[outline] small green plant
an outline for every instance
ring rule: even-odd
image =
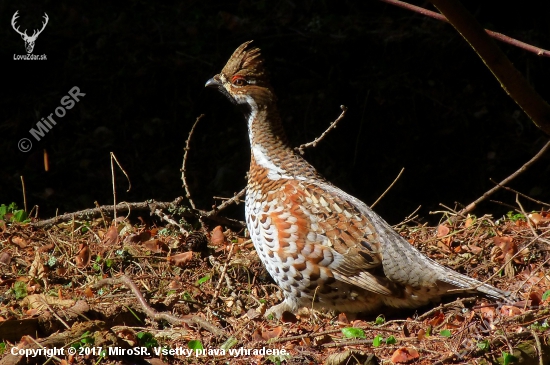
[[[200,285],[206,282],[211,279],[210,275],[207,275],[203,277],[199,279],[198,278],[197,285]]]
[[[156,347],[160,346],[159,345],[157,341],[151,333],[147,332],[139,332],[137,335],[140,344],[149,349]]]
[[[70,346],[78,350],[79,348],[83,347],[87,347],[94,344],[95,340],[94,339],[89,331],[86,331],[80,338],[77,342],[74,343]]]
[[[345,327],[347,328],[343,328],[342,331],[343,335],[348,338],[366,338],[365,331],[359,328],[349,327]]]
[[[17,300],[24,298],[27,296],[27,285],[25,282],[21,281],[16,281],[14,284],[13,289],[12,289],[14,293]]]
[[[385,323],[385,318],[381,315],[380,315],[376,317],[375,322],[376,325],[381,325]]]
[[[502,352],[502,364],[504,365],[508,365],[512,363],[517,361],[517,358],[514,356],[506,352]]]
[[[451,331],[447,329],[440,331],[440,335],[444,337],[450,338],[452,335]]]
[[[270,361],[275,364],[278,365],[284,364],[282,363],[285,361],[291,359],[291,356],[287,354],[283,355],[282,354],[278,355],[270,355],[266,357],[266,360]]]
[[[389,336],[386,340],[386,344],[389,345],[396,344],[397,342],[396,338],[393,336]]]
[[[379,347],[382,343],[383,339],[382,336],[378,335],[373,339],[373,346],[375,347]]]
[[[481,350],[488,350],[490,348],[490,344],[489,340],[484,340],[477,342],[477,347]]]
[[[550,290],[546,291],[544,294],[543,292],[542,299],[543,301],[548,300],[546,299],[550,298]]]
[[[199,340],[192,340],[188,342],[188,347],[193,350],[197,353],[198,352],[200,353],[204,348],[201,341]]]
[[[0,220],[6,220],[10,222],[26,223],[30,222],[30,218],[29,220],[27,214],[24,210],[17,209],[17,204],[13,202],[7,206],[4,204],[0,205]]]
[[[3,355],[6,349],[6,344],[3,342],[1,342],[0,345],[0,356]]]
[[[526,220],[525,216],[521,213],[516,213],[512,211],[509,211],[506,215],[508,219],[509,219],[514,222],[521,220],[526,221]]]

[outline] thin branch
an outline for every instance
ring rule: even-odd
[[[239,200],[246,192],[246,187],[245,187],[238,193],[237,193],[231,198],[227,200],[218,206],[215,207],[210,211],[206,213],[206,217],[211,217],[216,215],[221,211],[223,210],[233,203],[238,204],[240,200]]]
[[[404,170],[404,167],[403,167],[397,176],[393,181],[388,187],[378,198],[370,207],[373,208],[386,194],[394,185],[398,180],[402,174]]]
[[[522,49],[529,52],[533,53],[539,56],[550,57],[550,51],[528,44],[500,33],[485,29],[485,32],[491,37],[500,41]],[[407,3],[397,0],[380,0],[380,1],[406,9],[432,18],[438,20],[448,23],[449,21],[445,16],[439,13],[429,10]]]
[[[183,323],[190,325],[194,324],[212,333],[217,336],[227,338],[227,334],[221,329],[201,318],[197,316],[188,316],[188,318],[177,317],[167,312],[158,312],[151,307],[149,305],[136,285],[128,276],[123,275],[118,278],[111,278],[103,279],[94,284],[92,288],[96,290],[107,285],[112,285],[123,284],[132,291],[147,316],[156,321],[164,320],[175,325],[180,325]]]
[[[181,173],[182,173],[181,177],[186,193],[186,197],[189,201],[190,204],[193,209],[197,209],[193,200],[192,200],[188,184],[186,180],[185,171],[186,173],[186,165],[188,154],[190,142],[191,138],[196,126],[200,120],[205,116],[202,113],[196,120],[193,125],[190,131],[187,139],[185,144],[183,161],[182,164]]]
[[[504,185],[506,185],[512,180],[518,176],[526,170],[544,154],[550,147],[550,139],[537,154],[512,174],[503,180],[498,184],[473,202],[468,205],[457,214],[461,215],[465,215],[475,209],[477,205],[498,190]]]
[[[459,0],[430,0],[443,15],[448,19],[450,23],[470,45],[498,81],[503,89],[524,112],[540,130],[550,136],[550,106],[534,89],[520,72],[516,69],[512,63],[481,26],[474,16],[463,6]]]
[[[220,274],[220,277],[218,282],[215,288],[214,294],[210,304],[212,306],[216,303],[219,294],[219,290],[226,274],[227,268],[232,256],[233,250],[235,243],[232,243],[225,263]]]
[[[194,209],[182,206],[181,203],[183,199],[181,196],[170,202],[157,202],[153,200],[142,202],[128,203],[124,202],[117,204],[116,209],[119,211],[129,211],[130,209],[134,211],[148,211],[153,212],[157,209],[166,209],[176,207],[181,207],[179,214],[184,217],[191,217],[196,218],[205,217],[218,223],[234,227],[245,228],[245,222],[220,216],[212,215],[208,217],[208,212],[198,209]],[[48,219],[29,224],[34,227],[46,227],[69,221],[73,219],[92,219],[101,215],[112,213],[114,207],[111,205],[106,205],[61,215]]]
[[[22,175],[20,176],[22,187],[23,198],[24,206],[24,210],[27,214],[28,212],[27,207],[26,190],[24,178]],[[30,217],[30,214],[29,215]]]
[[[180,231],[185,237],[189,236],[189,232],[181,225],[169,216],[159,209],[154,209],[154,214],[161,218],[163,220],[169,223],[178,227]]]
[[[112,177],[113,199],[113,207],[115,223],[116,226],[116,217],[117,219],[116,209],[117,205],[116,194],[115,174],[114,165],[113,161],[115,161],[118,166],[126,177],[128,181],[129,185],[129,186],[127,190],[128,193],[131,189],[131,182],[129,177],[125,170],[124,170],[113,152],[110,152],[110,157],[111,167]]]
[[[550,204],[546,203],[530,197],[529,196],[518,191],[509,187],[501,185],[497,182],[492,179],[488,179],[496,185],[498,185],[505,190],[512,192],[529,200],[538,204],[550,207]]]
[[[311,146],[316,147],[317,143],[321,141],[330,130],[334,129],[339,121],[343,119],[347,110],[347,106],[341,105],[340,107],[342,111],[342,112],[338,118],[334,121],[331,124],[319,137],[315,139],[311,142],[306,143],[299,146],[294,149],[296,151],[303,155],[304,153],[304,149]]]

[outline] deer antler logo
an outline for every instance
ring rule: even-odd
[[[14,30],[19,34],[20,34],[25,43],[25,47],[28,54],[32,53],[34,48],[35,42],[39,34],[43,31],[46,26],[48,22],[49,18],[46,13],[44,14],[45,22],[42,23],[43,25],[41,30],[34,30],[32,36],[28,36],[26,33],[26,28],[24,32],[19,31],[19,27],[16,28],[16,20],[18,17],[18,9],[13,16],[11,23]]]

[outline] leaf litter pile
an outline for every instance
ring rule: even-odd
[[[19,222],[8,214],[0,222],[0,364],[39,363],[117,364],[128,363],[179,364],[197,363],[212,364],[454,364],[550,364],[550,213],[543,211],[527,215],[512,213],[495,221],[491,216],[459,218],[451,213],[445,214],[437,228],[410,224],[397,227],[398,231],[425,254],[443,264],[470,276],[516,294],[518,302],[509,305],[469,296],[450,296],[442,303],[415,310],[389,310],[369,316],[350,318],[343,314],[302,309],[297,315],[284,315],[281,321],[263,316],[266,310],[283,299],[262,265],[244,230],[208,226],[190,233],[173,225],[147,223],[141,219],[137,223],[122,219],[112,222],[107,218],[83,221],[77,219],[43,228],[32,222]],[[50,348],[63,349],[61,353],[32,357],[24,352]]]

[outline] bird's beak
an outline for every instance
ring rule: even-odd
[[[205,87],[221,87],[222,85],[220,82],[218,75],[215,76],[207,81],[205,85]]]

